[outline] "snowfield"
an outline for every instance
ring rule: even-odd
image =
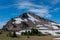
[[[44,25],[38,25],[37,24],[36,29],[38,29],[38,31],[42,32],[44,34],[51,34],[53,36],[60,36],[60,34],[55,33],[58,32],[60,32],[60,30],[52,30],[52,29],[48,30],[50,29],[42,26]],[[18,32],[16,32],[16,34],[21,35],[22,32],[25,32],[26,30],[22,30]],[[58,29],[58,27],[56,26],[50,26],[54,28],[53,29]],[[49,26],[51,25],[47,25],[45,26]],[[31,31],[32,30],[28,30],[27,31]]]
[[[17,20],[16,21],[12,23],[19,24],[23,21],[27,22],[29,20],[25,19],[23,20],[20,18],[16,18],[13,20]],[[40,22],[40,21],[33,17],[29,14],[26,14],[30,17],[27,19],[31,20],[35,25],[35,20],[36,22]]]
[[[22,22],[20,21],[25,21],[20,18],[16,18],[15,21],[16,19],[15,23],[18,24]]]
[[[36,30],[37,29],[44,34],[47,34],[48,33],[54,36],[60,36],[60,34],[55,33],[57,32],[60,32],[60,30],[51,30],[53,29],[49,30],[40,30],[43,29],[50,29],[45,27],[44,26],[39,24],[39,25],[36,26]],[[52,23],[50,24],[43,24],[46,26],[52,27],[54,29],[60,29],[55,25],[59,25],[60,27],[60,24]],[[23,21],[27,22],[29,20],[25,19],[23,20],[20,18],[15,18],[16,21],[12,23],[14,23],[18,24],[21,23]],[[27,19],[31,20],[35,25],[35,20],[36,22],[40,22],[40,21],[36,19],[29,14],[26,14],[30,17]],[[26,30],[22,30],[18,32],[16,32],[16,34],[21,35],[21,33],[26,31]],[[29,30],[27,30],[27,31],[28,31]]]
[[[45,27],[42,26],[44,25],[38,25],[37,24],[36,29],[49,29]]]
[[[20,18],[15,18],[16,21],[12,23],[19,24],[23,21],[26,22],[29,20],[25,19],[23,20]]]
[[[29,14],[28,13],[26,14],[30,17],[27,19],[31,20],[35,25],[35,20],[36,22],[40,22],[40,21],[36,19]]]
[[[54,30],[55,29],[60,29],[56,26],[52,26]]]
[[[54,29],[59,29],[56,25],[60,26],[60,24],[55,23],[51,22],[50,22],[47,24],[42,25],[38,24],[36,25],[36,29],[39,29],[37,30],[43,33],[43,34],[47,34],[48,33],[54,36],[60,36],[60,34],[55,33],[58,32],[60,32],[60,30],[51,30]],[[35,24],[37,23],[35,22],[40,22],[40,20],[38,20],[32,16],[28,13],[27,12],[28,18],[28,19],[34,23]],[[26,22],[29,20],[25,19],[22,20],[22,18],[17,18],[13,19],[17,21],[14,22],[12,23],[19,24],[23,21]],[[16,34],[21,35],[22,32],[25,32],[26,30],[22,30],[18,32],[16,32]],[[49,29],[49,27],[51,28],[53,29]],[[31,31],[32,30],[28,30],[27,31]],[[44,27],[45,26],[47,27]]]

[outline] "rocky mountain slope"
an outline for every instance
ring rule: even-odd
[[[27,13],[24,13],[19,16],[15,18],[11,18],[11,20],[10,20],[6,23],[7,24],[3,26],[3,30],[7,30],[14,31],[14,30],[18,31],[28,29],[34,28],[33,27],[40,30],[41,29],[49,29],[47,30],[52,29],[59,29],[60,28],[60,24],[58,24],[54,22],[43,18],[37,15],[33,14],[29,12],[25,12]]]

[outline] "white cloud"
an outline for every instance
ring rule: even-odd
[[[40,14],[40,16],[45,17],[51,17],[51,14],[49,14],[49,8],[51,8],[51,7],[43,5],[39,5],[29,2],[29,0],[27,1],[22,0],[24,1],[19,1],[18,3],[6,6],[2,7],[4,10],[4,8],[15,7],[21,10],[23,9],[27,9],[27,11],[30,11],[38,13],[37,14],[37,15]]]
[[[18,9],[30,8],[32,7],[32,4],[30,3],[20,2],[22,3],[18,3],[18,7],[17,5]]]
[[[48,9],[31,9],[28,11],[34,12],[38,15],[42,17],[50,18],[52,15],[50,14],[49,13]]]
[[[29,11],[37,13],[37,15],[44,17],[50,18],[51,16],[51,14],[49,14],[49,9],[50,7],[49,6],[39,5],[29,2],[24,1],[19,3],[18,2],[18,7],[17,5],[18,9],[29,9],[26,11]]]
[[[26,9],[33,8],[50,8],[50,7],[42,5],[39,5],[29,2],[24,1],[17,4],[19,5],[17,7],[20,9],[28,8]]]

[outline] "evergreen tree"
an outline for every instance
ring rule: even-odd
[[[14,30],[12,37],[17,37],[16,32]]]
[[[32,28],[31,31],[32,34],[35,35],[39,33],[40,32],[36,29]]]

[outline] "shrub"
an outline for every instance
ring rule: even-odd
[[[27,35],[27,31],[25,31],[24,35]]]
[[[2,34],[2,31],[0,31],[0,34]]]
[[[21,35],[24,35],[25,32],[22,32]]]
[[[36,29],[32,28],[31,31],[32,35],[36,35],[40,32]]]
[[[31,38],[29,37],[31,34],[31,32],[29,30],[27,33],[27,38]]]
[[[58,34],[60,34],[60,32],[55,32]]]
[[[28,39],[30,35],[33,36],[31,35],[43,36],[46,34],[43,34],[36,29],[34,28],[32,28],[30,33],[30,31],[28,31],[22,32],[21,35],[27,35]]]

